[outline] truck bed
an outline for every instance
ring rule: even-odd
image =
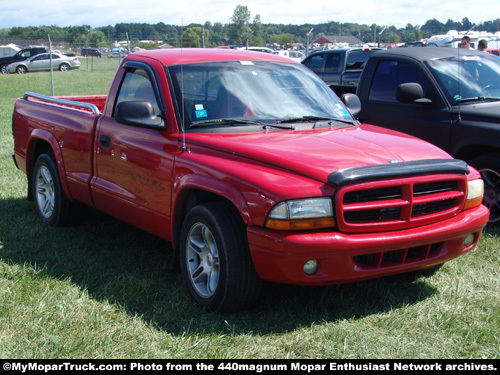
[[[85,111],[89,111],[95,114],[99,114],[103,112],[106,101],[107,95],[93,95],[71,96],[56,96],[52,97],[34,93],[30,92],[26,92],[24,96],[25,100],[36,101],[41,101],[43,102],[72,108]],[[79,103],[83,103],[83,105],[79,105]]]

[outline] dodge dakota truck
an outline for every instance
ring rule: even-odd
[[[456,158],[464,160],[479,170],[485,183],[484,203],[490,210],[490,223],[500,223],[500,60],[488,53],[464,49],[423,47],[425,48],[401,48],[376,52],[368,59],[358,84],[357,93],[361,102],[361,110],[358,118],[361,122],[365,122],[404,132],[428,141],[438,146]]]
[[[121,62],[107,96],[50,97],[30,92],[16,100],[13,116],[14,160],[17,167],[27,175],[29,195],[41,220],[56,227],[76,222],[84,205],[91,206],[171,242],[178,257],[182,275],[192,300],[211,311],[224,312],[248,308],[258,300],[263,281],[312,286],[350,282],[400,273],[429,271],[475,247],[488,220],[489,211],[482,203],[483,183],[478,171],[427,142],[390,130],[357,122],[330,88],[306,67],[287,58],[255,52],[217,49],[174,49],[132,53]]]

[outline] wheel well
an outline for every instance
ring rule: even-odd
[[[228,202],[240,218],[241,216],[233,203],[226,198],[208,191],[200,189],[191,189],[178,197],[175,212],[175,216],[173,219],[173,247],[178,250],[178,241],[182,228],[182,224],[187,214],[191,208],[200,204],[211,202]],[[243,219],[241,219],[242,223],[243,223]]]
[[[31,177],[33,170],[34,165],[39,156],[44,153],[52,153],[53,151],[49,143],[43,140],[36,140],[33,148],[32,157],[28,160],[31,160],[27,166],[28,188],[28,200],[32,201],[34,199],[32,189],[32,179]]]
[[[480,146],[468,146],[461,149],[454,155],[455,158],[463,160],[469,163],[472,160],[480,156],[492,154],[500,152],[499,148],[482,145]]]

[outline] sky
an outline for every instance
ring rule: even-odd
[[[500,0],[476,0],[471,2],[439,0],[358,0],[354,2],[326,0],[151,0],[144,1],[132,0],[24,0],[22,4],[11,0],[0,0],[0,29],[18,26],[33,26],[54,25],[62,27],[69,26],[89,25],[94,28],[122,23],[144,23],[155,24],[160,22],[173,25],[188,25],[192,23],[219,22],[224,24],[231,23],[231,16],[238,5],[246,5],[251,13],[251,21],[258,13],[263,23],[293,24],[297,25],[326,23],[332,21],[344,23],[348,22],[371,25],[404,27],[408,24],[415,26],[422,25],[428,20],[434,18],[443,23],[449,19],[460,22],[465,16],[473,23],[479,24],[485,21],[490,21],[500,18]]]

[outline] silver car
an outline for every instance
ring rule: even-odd
[[[16,62],[8,65],[6,69],[8,73],[16,73],[23,74],[28,72],[43,71],[51,71],[51,64],[50,53],[42,53],[22,61]],[[73,56],[68,56],[58,53],[52,53],[52,66],[54,70],[67,71],[71,69],[79,68],[81,64],[77,57]]]

